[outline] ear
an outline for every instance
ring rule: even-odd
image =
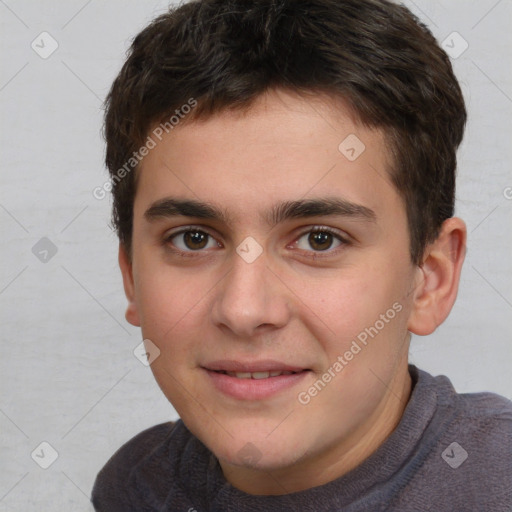
[[[467,233],[465,223],[461,219],[455,217],[447,219],[443,223],[438,238],[426,248],[422,264],[417,268],[417,277],[415,281],[414,298],[408,324],[408,330],[417,335],[427,335],[432,333],[447,317],[456,299],[462,265],[465,257]]]
[[[134,285],[132,264],[124,245],[120,243],[119,248],[118,260],[123,279],[125,294],[128,300],[128,306],[125,315],[127,321],[134,326],[140,327],[140,321],[137,306],[135,299],[135,289]]]

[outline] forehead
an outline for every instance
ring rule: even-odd
[[[343,101],[323,96],[302,97],[281,91],[274,91],[259,98],[245,111],[224,111],[205,119],[196,119],[178,124],[168,133],[164,133],[140,165],[134,214],[140,214],[151,204],[168,196],[194,199],[217,204],[234,220],[243,219],[268,205],[311,197],[336,196],[379,212],[387,204],[397,200],[397,193],[389,178],[390,160],[383,131],[361,126]]]

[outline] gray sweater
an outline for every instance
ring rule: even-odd
[[[142,432],[121,447],[98,474],[92,493],[92,501],[97,512],[121,512],[171,511],[176,512],[229,511],[316,512],[331,511],[362,512],[389,511],[412,512],[512,512],[512,402],[498,395],[490,393],[458,394],[445,376],[435,377],[409,364],[414,388],[400,423],[379,449],[349,473],[325,485],[282,496],[253,496],[240,491],[226,481],[216,458],[186,427],[182,421],[158,425]]]

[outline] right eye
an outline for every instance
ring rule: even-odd
[[[166,238],[166,242],[172,244],[178,251],[185,252],[195,252],[200,251],[203,249],[209,249],[222,246],[209,234],[202,230],[189,227],[178,232],[172,234]]]

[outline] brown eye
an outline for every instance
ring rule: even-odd
[[[199,251],[204,249],[218,248],[222,246],[209,234],[204,231],[197,229],[189,229],[183,230],[168,237],[165,243],[169,243],[182,252],[186,252]]]
[[[335,252],[330,250],[334,250],[340,246],[349,244],[349,242],[341,235],[334,232],[327,228],[317,228],[306,232],[297,239],[295,243],[295,247],[301,250],[309,252]]]
[[[208,241],[209,235],[203,232],[199,231],[188,231],[184,233],[184,240],[185,244],[189,249],[194,250],[202,249],[206,246]]]
[[[308,237],[308,241],[310,246],[314,249],[319,251],[323,251],[328,249],[332,246],[333,240],[333,236],[331,233],[320,231],[315,232],[311,232]]]

